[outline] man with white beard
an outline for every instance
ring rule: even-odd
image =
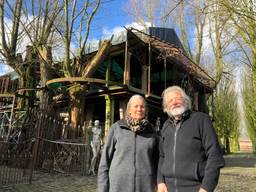
[[[169,117],[164,124],[160,133],[160,157],[158,167],[158,192],[213,192],[218,182],[220,168],[222,168],[225,163],[221,152],[216,134],[212,125],[210,117],[208,115],[201,112],[195,112],[191,110],[191,101],[188,95],[187,96],[183,89],[178,86],[173,86],[166,89],[162,94],[163,100],[163,110],[167,113]]]

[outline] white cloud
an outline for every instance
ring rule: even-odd
[[[108,37],[112,35],[118,34],[126,30],[126,29],[124,28],[128,28],[132,27],[138,30],[144,30],[146,25],[147,28],[148,27],[152,26],[152,24],[148,22],[147,21],[144,26],[136,22],[131,22],[133,23],[126,24],[125,27],[121,26],[117,26],[112,29],[107,28],[109,27],[104,27],[102,32],[103,36],[104,37]]]
[[[117,26],[110,29],[107,27],[103,27],[101,40],[104,39],[109,39],[113,34],[114,36],[112,42],[113,45],[117,43],[117,44],[123,41],[125,41],[126,35],[126,29],[124,28],[130,28],[132,27],[138,30],[143,30],[147,27],[152,26],[152,24],[148,22],[145,23],[145,25],[142,25],[138,23],[134,22],[132,23],[127,24],[124,26]],[[99,39],[97,39],[93,38],[95,39],[90,39],[88,42],[86,52],[90,52],[95,51],[98,49],[99,43]]]
[[[10,72],[14,70],[13,69],[7,65],[3,64],[0,64],[0,76]]]
[[[23,33],[22,38],[19,39],[17,45],[17,53],[21,53],[23,57],[24,58],[26,54],[26,47],[33,44],[32,43],[30,37],[26,34],[24,32],[24,26],[30,26],[25,24],[29,23],[33,23],[31,22],[35,20],[34,19],[32,15],[27,15],[29,16],[22,16],[21,18],[23,25],[20,25],[20,34],[23,30]],[[52,51],[53,59],[59,61],[59,60],[63,60],[65,51],[64,50],[64,45],[62,41],[61,40],[60,34],[56,33],[55,35],[57,40],[56,41],[52,47]],[[7,44],[9,44],[12,26],[12,20],[6,17],[4,18],[6,29],[5,34],[6,36]],[[0,73],[4,73],[5,69],[6,70],[6,74],[10,70],[6,67],[2,67],[1,65],[0,69]],[[34,31],[36,30],[34,28],[28,29],[30,28],[27,29],[28,31],[29,29],[32,40],[34,38],[33,35],[34,35],[33,32]],[[71,52],[74,53],[75,53],[76,48],[74,44],[72,42],[71,45]],[[0,55],[0,59],[5,60],[1,57]],[[0,34],[0,40],[1,38],[1,32]]]

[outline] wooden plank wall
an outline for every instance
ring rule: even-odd
[[[18,79],[12,80],[11,79],[9,76],[2,76],[4,77],[0,77],[0,94],[11,94],[15,92],[17,90],[18,86]]]

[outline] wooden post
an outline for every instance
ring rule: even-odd
[[[6,78],[3,78],[1,84],[2,82],[1,87],[1,93],[4,93],[4,87]]]
[[[125,59],[124,74],[124,78],[123,83],[128,86],[129,86],[130,82],[130,63],[131,53],[129,53],[128,48],[128,39],[126,40],[125,49]]]
[[[38,153],[39,149],[40,139],[42,135],[42,127],[41,125],[44,118],[45,121],[43,114],[37,114],[38,121],[37,122],[37,126],[34,127],[37,127],[36,134],[35,142],[33,146],[32,155],[30,166],[30,172],[29,183],[33,182],[32,181],[33,171],[35,168],[35,167],[37,164]]]
[[[194,103],[193,107],[195,111],[198,111],[199,107],[198,102],[198,94],[199,96],[198,92],[194,92],[193,99],[193,105]]]
[[[111,114],[110,116],[111,112],[111,100],[109,95],[106,95],[105,98],[106,105],[105,114],[105,131],[104,135],[105,137],[108,133],[109,129],[111,125]]]
[[[38,49],[40,61],[40,67],[41,83],[41,87],[45,87],[46,86],[46,82],[51,79],[51,78],[48,65],[52,62],[52,60],[51,47],[39,47]],[[49,108],[51,101],[51,96],[50,96],[48,91],[44,90],[43,89],[43,93],[41,95],[40,102],[41,100],[40,108],[42,109]]]
[[[120,100],[119,103],[119,118],[122,119],[125,117],[126,109],[126,101],[124,100]]]
[[[167,68],[166,63],[167,65],[166,61],[166,57],[165,55],[164,62],[164,84],[165,90],[167,87],[166,82],[167,74],[167,70],[166,72]]]
[[[147,80],[148,82],[147,73],[147,69],[148,71],[147,66],[148,65],[144,65],[144,64],[140,67],[142,67],[142,75],[141,79],[142,83],[142,87],[141,87],[144,94],[148,93],[147,92],[147,88],[148,84]]]
[[[108,93],[105,97],[106,108],[105,109],[105,131],[104,135],[105,137],[108,133],[109,129],[111,125],[111,99],[109,94]],[[110,56],[107,64],[106,75],[106,81],[107,82],[108,82],[110,78],[110,71],[111,59]],[[106,82],[106,88],[107,87],[109,86],[108,83],[107,84]]]
[[[111,107],[110,111],[111,109],[110,120],[110,121],[111,126],[114,122],[114,116],[115,112],[114,114],[115,110],[115,101],[113,97],[111,97]]]
[[[148,53],[149,51],[148,58],[148,85],[147,89],[148,93],[147,93],[149,97],[151,92],[150,86],[151,82],[151,59],[152,49],[150,41],[149,43],[149,48]]]
[[[10,135],[13,127],[13,122],[12,124],[13,120],[15,111],[15,105],[16,97],[14,94],[13,98],[11,112],[9,122],[9,127],[7,136],[6,141],[8,141]]]
[[[6,80],[5,84],[4,93],[9,93],[9,88],[8,90],[9,87],[10,77],[7,77]]]

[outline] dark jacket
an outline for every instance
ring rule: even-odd
[[[97,192],[153,192],[156,186],[157,182],[158,147],[158,137],[155,131],[151,125],[148,125],[145,129],[138,133],[135,133],[130,130],[125,120],[120,120],[112,125],[109,132],[103,151],[98,171],[98,179]]]
[[[218,183],[219,173],[219,169],[225,165],[224,161],[214,129],[212,125],[210,117],[206,114],[199,112],[186,111],[183,116],[182,120],[176,124],[170,117],[164,124],[160,134],[160,154],[158,174],[158,183],[164,182],[173,189],[169,189],[175,191],[174,188],[179,192],[191,191],[189,192],[197,191],[200,186],[209,192],[213,191]]]

